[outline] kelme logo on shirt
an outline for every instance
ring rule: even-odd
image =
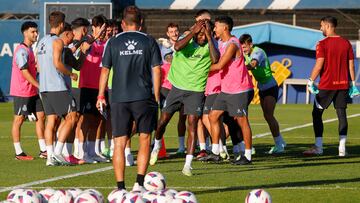
[[[125,44],[127,48],[127,50],[121,51],[120,52],[120,56],[125,55],[142,55],[142,51],[144,50],[136,50],[136,45],[139,43],[132,40],[133,41],[128,40],[128,42],[125,42]]]

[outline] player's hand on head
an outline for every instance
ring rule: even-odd
[[[206,37],[211,38],[212,32],[211,28],[210,23],[207,19],[204,24],[205,24],[205,31]]]
[[[205,22],[203,20],[199,20],[201,21],[196,22],[194,26],[193,25],[193,30],[192,30],[195,34],[200,32],[205,25]]]

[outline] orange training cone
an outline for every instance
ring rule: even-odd
[[[164,138],[162,138],[161,145],[162,145],[158,155],[158,158],[167,158],[168,156],[166,152],[166,148],[165,145]]]

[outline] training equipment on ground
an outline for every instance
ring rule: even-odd
[[[151,191],[160,191],[166,188],[166,184],[164,176],[161,173],[157,172],[150,172],[145,176],[144,181],[144,186],[146,190]]]
[[[127,191],[123,189],[116,189],[109,193],[109,194],[107,198],[108,202],[111,203],[121,203],[123,199],[123,198],[127,193]]]
[[[98,191],[94,189],[88,189],[83,191],[86,192],[94,194],[97,196],[99,203],[101,203],[105,202],[105,199],[103,195]]]
[[[18,196],[25,190],[21,188],[18,189],[15,189],[10,192],[7,196],[7,200],[10,201],[11,201],[15,202],[18,198]]]
[[[152,191],[148,191],[146,192],[142,195],[142,199],[143,198],[145,202],[153,202],[156,198],[158,194],[157,192]]]
[[[262,189],[257,189],[250,191],[250,193],[246,196],[245,201],[245,203],[270,203],[272,202],[271,197],[269,193]]]
[[[152,202],[155,203],[172,203],[172,202],[175,198],[171,194],[160,192],[162,191],[159,191],[156,197]]]
[[[25,202],[28,203],[41,203],[41,198],[40,194],[36,191],[31,189],[26,189],[18,196],[18,200],[14,201],[16,202],[20,202],[21,203]]]
[[[69,192],[70,192],[74,199],[81,193],[82,193],[82,190],[78,188],[71,188],[66,190]]]
[[[74,203],[100,203],[99,198],[96,194],[91,192],[85,191],[84,191],[78,195],[75,199]]]
[[[71,203],[75,200],[74,199],[71,194],[71,193],[65,190],[59,189],[61,190],[57,190],[50,198],[48,202],[51,203]]]
[[[170,189],[165,189],[160,192],[165,193],[172,195],[170,196],[174,196],[179,192],[173,189],[169,188]]]
[[[137,192],[130,192],[126,194],[123,198],[123,199],[122,203],[144,203],[146,202],[142,197],[141,193]]]
[[[51,197],[51,196],[55,194],[56,190],[55,190],[51,188],[48,188],[44,189],[40,191],[39,192],[40,196],[41,194],[42,202],[45,203],[43,202],[48,202]]]
[[[183,203],[197,203],[197,201],[196,197],[192,192],[186,191],[180,191],[182,192],[178,192],[175,196],[175,199],[180,199],[184,200]]]

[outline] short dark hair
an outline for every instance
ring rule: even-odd
[[[55,28],[59,26],[62,22],[63,24],[65,20],[65,14],[59,11],[55,11],[51,13],[50,12],[49,19],[49,23],[51,28]]]
[[[28,21],[24,22],[21,26],[21,32],[23,33],[30,28],[37,28],[38,26],[35,22],[31,21]]]
[[[175,23],[171,22],[167,25],[166,32],[168,29],[169,28],[174,28],[175,27],[179,29],[179,25]]]
[[[200,10],[195,14],[195,18],[196,18],[204,14],[208,14],[211,15],[210,11],[206,9],[202,9]]]
[[[123,20],[128,24],[132,24],[141,25],[142,21],[142,17],[143,19],[140,9],[137,7],[132,5],[125,8],[123,12]]]
[[[72,31],[72,27],[71,24],[70,24],[66,22],[65,21],[64,26],[63,32],[68,31]]]
[[[96,15],[98,16],[94,16],[92,19],[92,26],[99,27],[97,26],[101,26],[105,23],[107,23],[107,20],[105,16],[103,15]]]
[[[216,18],[215,21],[216,22],[223,23],[227,25],[230,32],[231,30],[232,32],[233,25],[233,21],[231,17],[227,16],[220,16]]]
[[[251,43],[252,43],[252,38],[250,34],[244,34],[242,35],[241,35],[239,39],[240,43],[240,44]]]
[[[330,23],[333,27],[337,27],[337,21],[336,17],[330,16],[326,16],[322,18],[321,17],[321,22],[325,22]]]
[[[80,18],[77,18],[71,22],[71,26],[73,30],[74,29],[84,26],[84,27],[88,27],[90,24],[90,23],[87,19],[79,17]]]

